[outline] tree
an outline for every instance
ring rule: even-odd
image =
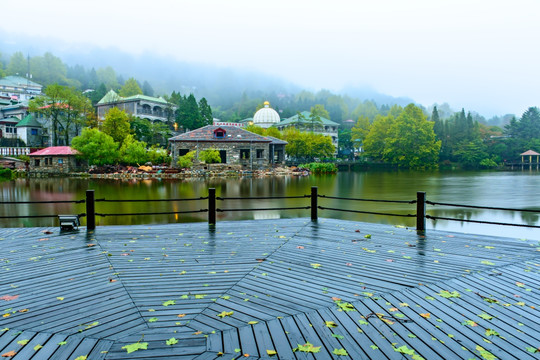
[[[200,151],[198,155],[198,159],[202,162],[207,163],[205,164],[221,163],[221,157],[219,151],[215,149],[206,149],[201,151]]]
[[[134,139],[133,135],[129,134],[125,138],[119,151],[119,158],[121,163],[129,165],[138,165],[145,164],[148,160],[148,155],[145,142],[138,141]]]
[[[329,119],[330,115],[329,117],[328,111],[325,110],[324,106],[320,104],[316,104],[315,106],[311,107],[310,112],[310,116],[309,118],[311,130],[312,133],[315,129],[322,127],[323,122],[321,118],[325,118]]]
[[[320,159],[325,158],[332,157],[335,151],[335,148],[330,137],[319,134],[305,132],[301,132],[294,128],[290,128],[285,131],[284,138],[288,143],[285,148],[285,150],[288,155],[301,161],[312,161],[316,158]]]
[[[130,77],[120,89],[118,94],[122,97],[128,97],[136,95],[142,95],[143,93],[136,80],[132,77]]]
[[[22,52],[19,51],[12,54],[12,55],[6,69],[6,74],[9,75],[14,75],[25,76],[28,70],[28,65],[26,60]]]
[[[402,167],[417,169],[430,168],[435,168],[438,163],[441,140],[437,141],[433,129],[433,123],[428,121],[422,110],[413,104],[409,104],[391,126],[388,130],[387,139],[383,152],[383,158],[387,161]]]
[[[370,123],[369,118],[366,116],[360,116],[357,121],[356,123],[351,130],[351,140],[353,141],[357,141],[361,144],[362,144],[369,133],[371,124]]]
[[[109,89],[118,89],[119,85],[117,81],[116,73],[112,67],[109,66],[105,68],[101,68],[97,69],[96,73],[98,80],[99,83],[104,83],[107,87]]]
[[[148,150],[148,160],[153,164],[165,164],[170,163],[171,160],[169,155],[168,154],[166,149],[158,147],[154,145],[149,149]]]
[[[187,97],[184,97],[178,104],[179,107],[177,113],[177,123],[182,125],[186,129],[193,130],[199,127],[199,123],[200,115],[198,106],[195,98],[193,94],[191,94]]]
[[[53,84],[46,87],[44,91],[44,96],[37,97],[29,102],[29,111],[43,115],[51,124],[52,145],[57,147],[59,137],[63,136],[66,145],[69,145],[69,138],[72,131],[72,127],[75,127],[75,132],[78,133],[78,131],[93,112],[90,101],[74,88],[70,88],[56,84]]]
[[[118,145],[112,137],[96,129],[85,128],[82,131],[81,135],[72,139],[72,147],[82,153],[82,158],[86,159],[90,165],[103,165],[116,163],[119,154],[118,149]]]
[[[369,133],[366,136],[364,140],[364,150],[367,156],[377,161],[384,161],[384,152],[386,145],[388,134],[390,127],[394,124],[395,120],[392,115],[383,116],[379,114],[375,119],[370,127]]]
[[[130,133],[130,118],[126,112],[115,107],[113,107],[106,113],[104,121],[102,125],[102,131],[106,134],[110,136],[121,146],[124,140]]]
[[[143,83],[142,90],[143,94],[149,96],[154,96],[154,91],[152,87],[149,82],[145,80]]]
[[[51,52],[47,52],[42,56],[35,56],[30,59],[31,71],[34,81],[46,85],[52,84],[69,85],[75,85],[67,79],[67,68],[60,58],[56,57]]]
[[[213,124],[213,119],[212,110],[207,101],[203,96],[199,102],[198,106],[199,110],[200,118],[200,122],[199,127],[200,127]]]

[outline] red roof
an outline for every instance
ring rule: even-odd
[[[43,156],[64,155],[75,155],[80,153],[76,150],[68,146],[55,146],[53,147],[49,147],[29,154],[29,156]]]

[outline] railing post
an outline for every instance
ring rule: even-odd
[[[86,193],[86,210],[87,226],[87,230],[94,230],[96,226],[95,219],[95,195],[94,190],[87,190]]]
[[[317,221],[318,219],[318,187],[316,186],[312,186],[311,189],[311,220],[313,221]]]
[[[209,210],[208,217],[208,221],[209,225],[215,225],[216,223],[216,192],[215,188],[209,188],[208,191],[208,212]]]
[[[416,225],[416,230],[419,231],[425,231],[426,217],[426,192],[419,192],[421,191],[417,192],[417,204]]]

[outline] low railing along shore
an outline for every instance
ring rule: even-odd
[[[388,216],[416,218],[416,231],[426,231],[426,219],[434,220],[454,221],[507,226],[513,226],[533,228],[540,228],[540,226],[468,219],[433,216],[426,213],[426,205],[502,211],[524,212],[540,214],[540,210],[506,208],[434,202],[426,200],[426,192],[417,192],[415,200],[389,200],[341,197],[322,195],[318,194],[318,187],[312,186],[310,194],[298,196],[243,197],[217,197],[215,188],[208,188],[208,196],[195,198],[169,199],[115,199],[95,198],[95,190],[86,190],[86,199],[67,201],[0,201],[0,205],[46,204],[63,203],[86,204],[86,213],[75,214],[78,218],[86,217],[86,230],[93,230],[96,226],[96,217],[121,216],[170,215],[201,213],[208,213],[207,222],[212,226],[216,225],[216,214],[239,211],[265,211],[310,210],[311,221],[317,221],[319,214],[319,210]],[[101,213],[96,211],[96,203],[105,202],[113,203],[132,202],[204,202],[207,207],[196,210],[184,211],[125,213]],[[357,202],[368,202],[406,204],[415,204],[416,213],[408,214],[401,214],[382,212],[365,211],[356,209],[333,208],[319,205],[319,201],[324,199]],[[309,199],[309,203],[304,206],[297,207],[247,208],[222,208],[217,206],[218,200],[224,204],[239,200],[248,200],[252,201],[265,200],[278,200],[281,199]],[[49,215],[32,215],[0,216],[0,219],[43,218],[56,218],[60,214],[51,214]]]

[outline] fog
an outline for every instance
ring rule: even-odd
[[[488,116],[510,113],[521,114],[528,106],[537,106],[540,95],[537,84],[540,48],[535,46],[540,24],[536,18],[540,3],[534,0],[499,1],[467,0],[441,1],[411,0],[351,1],[292,1],[277,0],[265,3],[248,0],[225,2],[220,0],[192,1],[157,0],[151,3],[108,1],[28,0],[16,16],[5,16],[0,24],[0,52],[9,52],[9,47],[38,56],[45,50],[51,51],[70,65],[78,63],[95,67],[112,65],[118,73],[150,81],[155,88],[165,91],[178,84],[204,90],[203,82],[230,82],[229,86],[272,88],[276,92],[286,89],[306,88],[310,90],[329,89],[336,92],[373,90],[374,94],[386,94],[392,98],[408,98],[425,105],[448,102],[452,107],[471,109]]]

